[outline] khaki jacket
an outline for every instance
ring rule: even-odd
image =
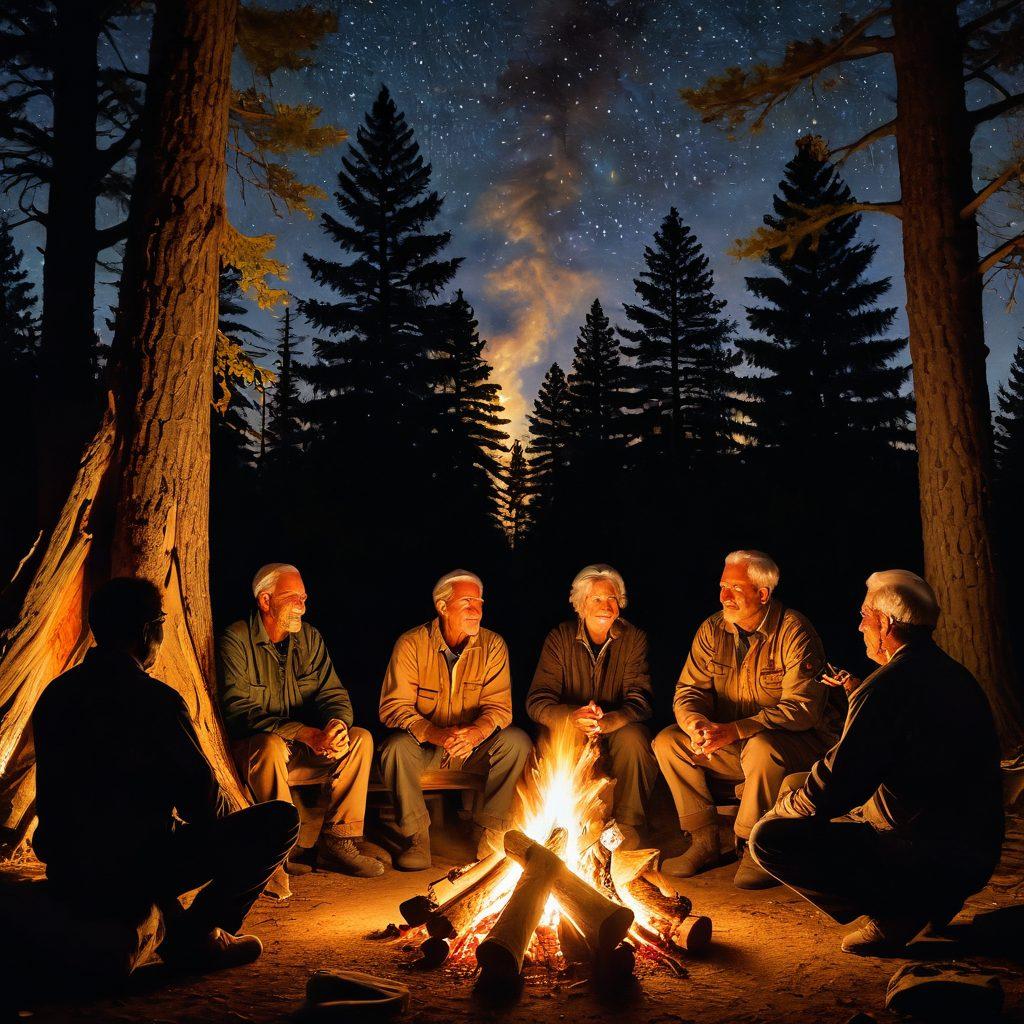
[[[531,719],[549,727],[572,711],[592,700],[606,712],[619,711],[625,723],[644,721],[651,716],[651,684],[648,666],[646,634],[620,617],[613,623],[607,641],[595,659],[585,635],[583,623],[579,618],[561,624],[550,632],[545,641],[526,702],[526,710]]]
[[[767,729],[783,729],[793,731],[817,730],[827,742],[837,733],[834,716],[828,709],[827,687],[817,679],[824,665],[823,645],[813,627],[801,614],[772,599],[764,619],[751,638],[744,664],[738,664],[735,626],[725,620],[721,611],[711,616],[699,627],[676,687],[673,705],[677,725],[686,732],[701,717],[720,723],[736,723],[741,740]]]
[[[380,720],[387,728],[405,730],[423,744],[428,725],[443,727],[474,724],[488,736],[495,730],[509,726],[512,719],[510,670],[507,646],[497,633],[481,628],[477,636],[470,637],[450,674],[444,653],[447,649],[438,619],[403,633],[396,642],[383,683],[379,709]]]

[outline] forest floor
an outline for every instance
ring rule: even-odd
[[[369,935],[399,919],[398,903],[425,890],[427,881],[468,856],[466,842],[450,834],[435,845],[435,867],[430,872],[402,873],[388,868],[381,878],[362,881],[322,871],[292,879],[293,897],[280,903],[263,898],[254,906],[244,926],[264,939],[265,953],[254,965],[204,976],[169,975],[159,963],[139,969],[127,989],[114,996],[36,1005],[18,1015],[37,1024],[147,1022],[151,1024],[264,1024],[287,1021],[302,1003],[307,977],[317,969],[355,969],[405,982],[412,990],[409,1024],[454,1024],[482,1020],[513,1024],[579,1024],[623,1020],[656,1024],[766,1024],[770,1022],[847,1022],[858,1010],[872,1015],[880,1024],[900,1019],[883,1009],[887,980],[904,961],[854,957],[839,951],[843,931],[786,888],[746,893],[732,886],[732,863],[681,884],[697,912],[713,918],[714,942],[706,956],[686,961],[687,977],[676,977],[664,966],[640,963],[636,987],[613,1001],[594,992],[589,984],[532,979],[515,1002],[497,1009],[474,996],[471,979],[445,968],[423,973],[411,967],[416,955]],[[933,940],[910,947],[913,959],[952,960],[982,965],[998,974],[1006,995],[1005,1021],[1024,1021],[1024,964],[973,954],[969,948]],[[971,899],[958,921],[995,907],[1024,903],[1024,820],[1013,819],[999,871],[988,888]]]

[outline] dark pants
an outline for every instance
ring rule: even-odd
[[[881,832],[865,822],[844,819],[786,818],[769,813],[753,828],[748,846],[756,863],[842,925],[864,915],[875,917],[920,917],[922,925],[929,922],[941,927],[954,917],[967,897],[985,886],[988,877],[985,871],[957,868],[889,832]]]
[[[164,914],[168,944],[197,940],[216,926],[236,934],[248,912],[298,837],[298,812],[290,803],[271,801],[240,810],[208,824],[186,824],[147,844],[136,858],[108,877],[48,871],[60,894],[82,910],[135,919],[144,909],[155,902]],[[204,885],[187,910],[182,907],[177,897]]]

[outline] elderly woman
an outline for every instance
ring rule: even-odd
[[[1003,831],[1002,794],[997,736],[986,696],[970,672],[936,645],[932,637],[939,615],[939,605],[929,583],[907,570],[890,570],[869,576],[859,624],[868,657],[880,667],[861,684],[853,680],[846,722],[839,742],[806,775],[786,779],[786,791],[773,810],[754,827],[749,846],[758,863],[842,925],[867,914],[865,924],[843,938],[842,950],[861,955],[897,955],[929,923],[942,927],[958,912],[967,897],[984,887],[999,860]]]
[[[638,843],[637,827],[646,824],[645,807],[659,770],[650,746],[650,734],[642,723],[651,716],[651,690],[645,633],[619,616],[626,603],[626,589],[622,576],[609,565],[595,564],[582,569],[573,581],[569,597],[576,616],[553,629],[546,639],[527,699],[527,712],[533,720],[549,728],[567,720],[579,731],[581,740],[598,738],[610,759],[611,776],[615,780],[613,812],[629,846]]]

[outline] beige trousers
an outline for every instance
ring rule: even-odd
[[[339,838],[360,837],[363,833],[368,784],[373,754],[373,741],[370,733],[362,728],[350,727],[348,731],[350,744],[348,753],[340,760],[315,755],[306,745],[298,741],[288,742],[275,734],[263,733],[232,742],[232,752],[241,777],[246,781],[257,804],[273,799],[293,802],[289,786],[322,783],[329,792],[329,802],[321,829]]]
[[[807,771],[828,747],[815,730],[803,731],[767,730],[722,748],[709,756],[694,755],[688,735],[677,726],[671,726],[658,734],[654,741],[654,752],[673,797],[682,830],[691,831],[716,821],[715,801],[708,780],[743,786],[735,824],[735,834],[741,839],[747,839],[754,826],[774,805],[784,778],[794,772]]]

